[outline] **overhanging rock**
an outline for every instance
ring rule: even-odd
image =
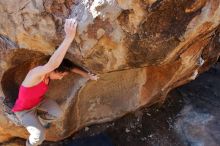
[[[163,101],[170,90],[176,87],[186,83],[196,78],[198,74],[206,70],[217,61],[220,52],[219,37],[220,2],[217,0],[197,0],[193,1],[185,0],[180,1],[168,0],[96,0],[92,1],[82,0],[26,0],[16,1],[0,0],[0,60],[0,73],[1,85],[0,94],[1,98],[0,129],[0,141],[6,141],[13,137],[18,137],[27,138],[28,134],[25,129],[16,122],[15,116],[11,113],[10,109],[15,99],[19,85],[28,71],[30,66],[41,61],[41,58],[52,53],[61,42],[64,37],[63,25],[66,18],[77,16],[78,23],[77,34],[68,52],[66,57],[78,64],[95,73],[100,74],[100,79],[97,81],[89,81],[76,75],[70,75],[61,81],[54,81],[51,85],[50,89],[46,96],[55,100],[59,103],[64,112],[64,117],[53,124],[51,128],[47,131],[47,140],[56,141],[69,136],[81,128],[91,124],[109,121],[122,116],[143,106],[150,105],[157,102]]]

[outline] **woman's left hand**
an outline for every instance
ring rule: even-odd
[[[93,73],[88,73],[89,79],[97,81],[99,79],[98,75],[92,74]]]
[[[69,38],[74,39],[74,38],[76,34],[77,21],[76,18],[72,18],[70,19],[66,19],[65,23],[64,28],[66,34],[66,38]]]

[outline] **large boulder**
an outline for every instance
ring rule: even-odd
[[[220,2],[217,0],[183,0],[179,1],[173,0],[96,0],[92,1],[84,0],[0,0],[0,7],[0,77],[1,81],[0,90],[1,103],[0,124],[0,142],[6,141],[13,137],[27,138],[28,134],[25,129],[21,126],[12,112],[11,108],[16,98],[19,86],[28,71],[29,67],[36,63],[40,62],[42,57],[53,53],[55,49],[61,42],[64,37],[63,25],[66,18],[77,17],[78,22],[77,33],[76,37],[68,51],[66,57],[89,71],[100,75],[99,81],[89,81],[77,75],[70,75],[61,81],[55,81],[51,84],[50,89],[46,96],[55,100],[59,103],[64,112],[64,117],[53,124],[51,128],[47,130],[47,140],[56,141],[69,136],[81,128],[91,124],[109,121],[122,116],[143,106],[148,106],[157,102],[163,102],[168,92],[172,89],[193,80],[202,72],[208,69],[218,59],[220,50],[219,35],[220,9]]]

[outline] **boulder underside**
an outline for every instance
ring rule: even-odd
[[[91,124],[99,123],[113,120],[120,117],[141,107],[164,101],[168,92],[174,88],[195,79],[199,73],[205,71],[218,60],[220,49],[219,35],[220,3],[218,0],[183,0],[179,1],[173,0],[98,0],[91,1],[83,0],[22,0],[18,1],[6,0],[0,0],[0,77],[1,81],[0,90],[0,101],[1,107],[0,114],[0,143],[15,137],[27,138],[28,134],[26,130],[20,125],[14,114],[10,111],[16,98],[19,86],[27,73],[30,66],[41,62],[42,57],[50,55],[61,42],[64,37],[63,25],[66,18],[77,17],[78,22],[77,33],[76,37],[68,51],[66,57],[89,71],[100,75],[99,81],[89,81],[75,74],[66,76],[62,81],[56,81],[52,82],[46,97],[56,100],[64,111],[64,117],[51,125],[53,126],[47,130],[46,139],[50,141],[57,141],[65,138],[82,128]]]

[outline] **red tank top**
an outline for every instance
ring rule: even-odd
[[[13,112],[21,111],[26,110],[28,110],[34,107],[39,104],[42,100],[44,95],[48,89],[48,85],[43,81],[38,84],[34,86],[30,87],[25,87],[22,85],[20,86],[19,93],[18,97],[13,108],[12,109]]]

